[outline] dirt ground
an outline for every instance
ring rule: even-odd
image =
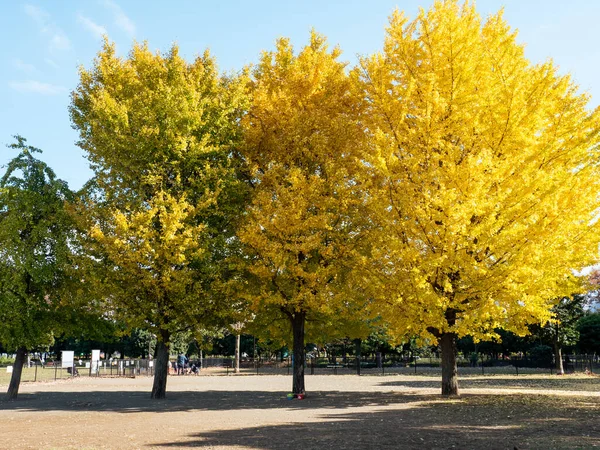
[[[320,375],[306,376],[308,398],[301,400],[286,400],[292,377],[282,375],[246,376],[171,376],[168,382],[168,399],[158,401],[149,399],[152,379],[83,378],[47,383],[23,383],[17,402],[9,402],[0,396],[0,449],[176,449],[194,447],[210,449],[490,449],[563,449],[600,447],[600,377],[583,375],[562,377],[542,375],[519,376],[465,377],[461,378],[461,397],[444,400],[439,394],[439,378],[428,376],[348,376]]]

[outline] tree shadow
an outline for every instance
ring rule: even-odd
[[[429,400],[438,396],[391,392],[362,392],[320,391],[310,392],[306,400],[287,400],[286,393],[267,391],[177,391],[169,392],[166,399],[156,400],[150,398],[150,394],[146,392],[114,391],[86,391],[84,392],[40,392],[19,394],[17,401],[8,401],[4,396],[0,401],[0,410],[55,411],[106,411],[122,413],[149,412],[165,413],[180,411],[205,410],[264,409],[290,408],[299,410],[317,408],[324,410],[366,406],[383,406],[393,403],[402,403]]]
[[[511,378],[495,375],[497,376],[484,376],[475,378],[471,377],[459,377],[459,389],[480,388],[525,389],[559,390],[570,391],[600,391],[600,377],[578,378],[573,378],[556,376],[552,378],[540,376],[540,377],[531,376],[519,378],[517,377]],[[430,388],[441,388],[441,380],[433,380],[429,379],[419,380],[410,380],[400,379],[398,380],[382,382],[378,385],[385,386],[415,388],[415,389]]]
[[[193,433],[175,442],[158,442],[151,445],[159,447],[216,447],[230,448],[241,446],[257,449],[285,449],[300,448],[304,450],[328,448],[344,449],[355,448],[432,449],[516,449],[589,448],[600,445],[600,427],[595,414],[600,411],[600,404],[583,399],[566,404],[556,397],[536,396],[492,396],[470,395],[453,400],[435,401],[434,396],[428,396],[430,402],[417,402],[406,404],[402,408],[386,409],[367,412],[345,412],[324,411],[319,421],[285,424],[281,424]]]
[[[265,425],[251,427],[203,431],[201,422],[197,429],[175,441],[153,443],[148,447],[216,447],[231,448],[240,445],[257,449],[381,448],[432,449],[464,448],[508,449],[519,448],[589,448],[600,445],[600,423],[596,420],[600,409],[600,397],[561,397],[546,395],[494,395],[466,394],[457,398],[443,398],[438,394],[426,394],[416,391],[383,392],[363,391],[346,392],[336,391],[313,391],[306,400],[287,400],[285,392],[261,391],[213,391],[172,391],[165,400],[151,400],[148,392],[133,391],[43,392],[21,394],[18,401],[0,400],[0,410],[21,411],[96,411],[126,414],[139,412],[218,411],[248,410],[248,418],[254,422],[265,420]],[[255,419],[256,410],[271,410],[270,418],[279,417],[271,412],[279,410],[298,418],[296,423],[273,423],[274,419]],[[412,383],[397,382],[405,386]]]

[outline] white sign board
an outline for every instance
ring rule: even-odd
[[[73,367],[74,363],[74,351],[62,351],[61,354],[61,362],[62,362],[61,366],[62,368],[66,368]]]
[[[99,349],[97,350],[92,350],[91,353],[91,373],[95,375],[98,371],[99,364],[100,360],[100,351]]]
[[[6,372],[8,373],[12,373],[13,371],[13,366],[7,366],[6,368]]]

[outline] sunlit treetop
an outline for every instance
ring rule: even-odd
[[[499,13],[482,21],[472,4],[437,0],[430,10],[422,10],[413,22],[397,11],[391,16],[383,53],[362,60],[362,80],[368,107],[366,118],[375,146],[369,162],[377,170],[382,189],[373,192],[374,216],[384,229],[374,253],[381,290],[386,285],[386,301],[399,333],[412,333],[433,338],[444,332],[487,338],[499,327],[525,334],[527,323],[549,320],[552,300],[573,292],[577,283],[572,271],[597,261],[598,237],[598,149],[599,113],[588,110],[588,95],[581,94],[569,76],[561,75],[551,61],[533,65],[524,57],[524,48]]]
[[[253,259],[249,270],[259,283],[252,301],[278,305],[291,313],[312,310],[319,313],[335,313],[341,302],[332,292],[343,287],[342,279],[356,253],[359,226],[357,217],[364,221],[364,216],[353,216],[363,208],[363,199],[357,189],[360,173],[360,158],[364,143],[364,135],[358,119],[360,104],[355,87],[346,71],[346,65],[338,60],[340,49],[329,50],[323,37],[313,31],[309,44],[295,54],[288,40],[280,39],[274,52],[264,52],[254,72],[251,84],[252,101],[247,115],[243,118],[244,138],[242,153],[252,175],[252,202],[239,235]]]
[[[236,120],[244,103],[243,86],[239,79],[222,77],[219,73],[214,60],[207,51],[189,64],[179,54],[178,46],[174,46],[165,54],[150,52],[147,43],[134,45],[127,59],[116,56],[114,44],[105,40],[103,48],[98,54],[91,69],[80,68],[80,84],[72,94],[71,119],[80,136],[78,145],[86,152],[101,186],[112,192],[134,192],[139,195],[159,189],[187,189],[187,196],[204,195],[205,191],[218,192],[223,184],[232,177],[228,159],[238,138]]]

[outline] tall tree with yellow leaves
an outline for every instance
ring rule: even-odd
[[[323,37],[313,32],[309,44],[295,56],[288,40],[280,39],[274,52],[265,52],[255,70],[251,84],[251,105],[242,123],[245,135],[242,152],[249,169],[252,200],[238,234],[247,251],[248,283],[245,296],[256,311],[264,313],[274,309],[288,319],[292,331],[294,363],[293,390],[294,394],[304,394],[304,340],[306,323],[311,317],[342,314],[347,302],[356,296],[350,276],[364,227],[364,199],[359,190],[361,171],[360,159],[365,139],[358,118],[360,103],[343,63],[338,61],[340,51],[336,48],[329,52]]]
[[[362,60],[362,81],[368,109],[365,119],[375,147],[369,162],[378,175],[379,190],[372,190],[373,218],[384,230],[373,250],[374,270],[383,281],[379,286],[381,305],[397,334],[415,334],[431,342],[442,344],[442,395],[457,395],[456,338],[469,335],[477,339],[490,338],[499,327],[521,334],[527,333],[527,324],[545,322],[551,317],[552,300],[574,292],[573,270],[596,261],[598,245],[598,175],[597,156],[599,117],[587,109],[588,96],[580,93],[568,76],[560,75],[551,61],[534,65],[525,58],[523,46],[516,42],[516,34],[504,21],[501,12],[482,21],[471,2],[439,1],[411,22],[401,13],[395,12],[390,19],[383,53]]]
[[[240,135],[238,121],[244,103],[243,84],[237,80],[220,77],[212,57],[207,52],[190,64],[183,60],[175,46],[166,55],[150,52],[146,44],[134,46],[128,58],[118,58],[113,45],[106,41],[91,70],[80,69],[80,84],[72,96],[71,115],[73,124],[80,134],[79,146],[86,152],[95,172],[94,183],[83,203],[85,216],[90,234],[88,253],[94,256],[81,264],[90,268],[90,282],[96,282],[110,309],[126,320],[130,326],[149,330],[158,337],[157,356],[152,398],[165,397],[170,338],[178,331],[227,321],[228,303],[214,287],[223,281],[226,258],[232,245],[236,218],[246,189],[238,179],[233,156]]]

